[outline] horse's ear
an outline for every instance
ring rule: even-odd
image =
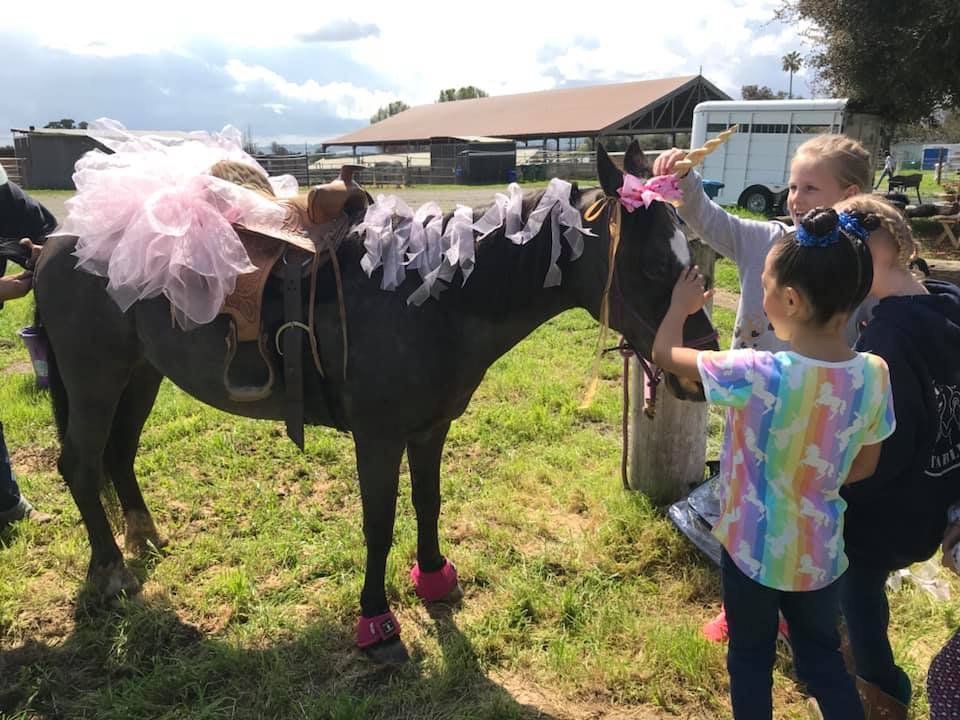
[[[619,168],[615,165],[602,144],[597,144],[597,171],[600,184],[606,195],[615,197],[619,188],[623,186],[623,175]]]
[[[625,172],[638,177],[647,177],[650,173],[649,166],[647,165],[645,156],[639,145],[638,141],[634,139],[626,151],[624,158],[624,168]]]

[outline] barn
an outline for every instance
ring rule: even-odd
[[[109,130],[36,128],[26,129],[12,129],[17,162],[15,181],[27,188],[60,189],[74,189],[72,178],[75,163],[82,155],[91,150],[98,150],[109,153],[107,144],[112,139],[121,139]],[[132,135],[174,139],[187,137],[189,133],[174,131],[126,131]]]
[[[385,153],[406,153],[430,149],[432,168],[449,164],[451,140],[484,137],[487,142],[509,142],[546,147],[551,144],[559,151],[565,141],[587,138],[596,141],[608,138],[649,134],[669,135],[674,142],[677,134],[691,132],[694,107],[701,101],[731,99],[701,75],[586,86],[422,105],[414,107],[371,125],[326,141],[323,149],[349,147],[356,156],[359,148],[377,146]],[[449,180],[471,181],[465,170],[466,163],[455,163]],[[476,159],[502,157],[481,151],[475,155]],[[508,168],[497,168],[502,181]],[[481,166],[488,167],[493,163],[481,161]],[[437,152],[446,160],[433,157]],[[458,166],[462,174],[454,175]]]

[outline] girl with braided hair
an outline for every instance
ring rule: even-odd
[[[816,699],[826,720],[863,720],[864,714],[853,680],[844,668],[837,625],[840,579],[848,566],[842,540],[844,504],[839,489],[874,473],[882,442],[895,427],[887,366],[879,356],[852,351],[845,335],[849,320],[872,287],[872,258],[862,239],[867,233],[857,218],[818,207],[804,215],[798,229],[774,241],[761,272],[763,310],[785,350],[775,352],[745,348],[721,352],[702,352],[682,347],[682,326],[688,314],[698,311],[709,296],[697,267],[684,272],[674,289],[671,305],[658,331],[653,348],[653,361],[665,370],[702,382],[707,401],[728,407],[720,473],[722,514],[712,533],[722,544],[721,574],[729,637],[727,661],[734,717],[738,720],[772,718],[772,676],[780,612],[788,622],[797,675]]]
[[[878,301],[869,324],[863,329],[855,349],[875,353],[884,359],[889,367],[897,420],[897,430],[883,442],[878,467],[870,477],[840,493],[847,503],[844,538],[850,565],[842,583],[841,603],[864,704],[884,709],[883,718],[905,718],[912,693],[908,676],[895,662],[888,635],[889,611],[885,588],[889,573],[930,558],[938,549],[948,527],[948,508],[960,499],[960,289],[944,281],[915,279],[908,268],[916,248],[907,219],[890,204],[868,195],[857,195],[837,204],[838,209],[857,219],[865,231],[864,239],[872,255],[874,273],[870,296]]]

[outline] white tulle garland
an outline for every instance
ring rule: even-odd
[[[555,177],[524,224],[522,217],[523,192],[516,183],[509,184],[507,194],[497,193],[493,205],[474,223],[472,208],[460,204],[441,233],[443,214],[438,205],[432,202],[422,205],[415,213],[399,197],[381,195],[367,210],[364,220],[355,230],[363,236],[366,252],[360,264],[369,277],[378,267],[383,269],[382,290],[394,291],[405,281],[407,267],[418,272],[423,282],[407,299],[407,303],[419,306],[430,297],[438,298],[445,286],[437,281],[449,284],[459,266],[465,284],[475,266],[475,243],[501,227],[513,244],[524,245],[538,234],[549,217],[551,225],[551,264],[544,281],[544,287],[560,285],[561,273],[558,262],[561,253],[561,225],[566,228],[562,235],[571,248],[571,260],[576,260],[583,251],[583,234],[594,236],[593,232],[583,226],[580,214],[570,203],[572,184]]]

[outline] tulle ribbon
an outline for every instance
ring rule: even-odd
[[[632,212],[639,207],[648,208],[653,201],[660,201],[665,202],[678,206],[682,200],[682,192],[679,187],[678,178],[672,174],[652,177],[648,181],[625,172],[623,179],[623,184],[618,190],[621,203],[628,212]]]

